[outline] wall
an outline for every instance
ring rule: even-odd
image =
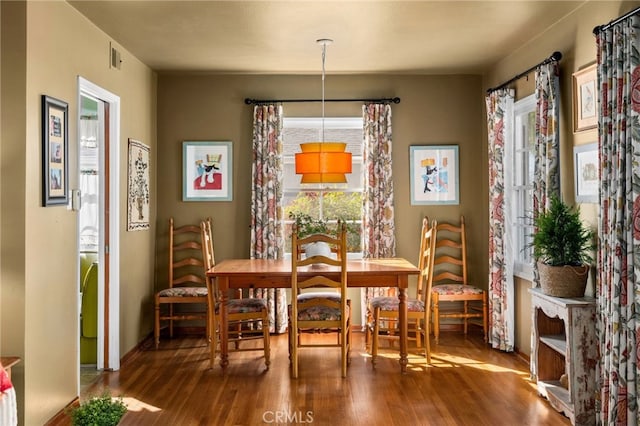
[[[494,87],[527,69],[550,55],[553,51],[560,51],[563,56],[560,62],[561,108],[560,117],[561,171],[561,190],[562,198],[571,204],[575,204],[575,196],[573,166],[573,146],[597,141],[597,129],[574,133],[572,121],[572,74],[580,69],[596,62],[596,42],[593,32],[594,27],[605,24],[640,5],[639,1],[589,1],[532,41],[499,62],[486,74],[483,84],[485,88]],[[531,351],[531,299],[527,289],[532,285],[529,281],[517,279],[515,284],[516,312],[516,349],[528,357]],[[596,204],[587,204],[583,203],[579,205],[582,219],[595,230],[598,211]],[[534,88],[530,85],[518,85],[515,90],[517,99],[533,92]],[[593,295],[595,283],[592,275],[587,290],[587,295]],[[483,141],[486,146],[486,133]]]
[[[152,322],[151,296],[153,286],[155,231],[156,75],[123,48],[123,65],[120,71],[109,69],[109,38],[65,2],[2,2],[2,81],[3,123],[12,123],[2,128],[2,271],[2,354],[18,355],[22,358],[14,377],[18,397],[20,424],[43,424],[77,396],[78,374],[78,302],[77,213],[62,207],[41,208],[41,94],[47,94],[69,103],[69,142],[70,188],[78,188],[77,118],[78,114],[78,75],[83,77],[119,96],[121,101],[121,139],[114,144],[120,155],[120,192],[122,196],[120,211],[112,213],[120,215],[121,267],[120,334],[120,354],[128,352],[149,333]],[[151,230],[126,233],[127,140],[130,136],[151,146]],[[11,112],[5,107],[12,104]]]
[[[159,195],[158,202],[158,286],[166,286],[166,230],[169,216],[174,216],[177,223],[193,223],[206,216],[212,216],[214,221],[214,238],[217,262],[229,258],[248,258],[250,249],[250,218],[252,139],[252,107],[244,104],[244,98],[271,99],[321,98],[321,76],[249,75],[185,75],[161,74],[158,79],[158,178]],[[485,126],[481,102],[481,81],[479,76],[412,76],[332,75],[328,72],[325,84],[326,98],[401,97],[401,103],[392,105],[393,151],[397,254],[417,264],[421,220],[424,215],[440,220],[458,220],[460,214],[465,215],[469,233],[468,237],[470,277],[481,286],[486,288],[487,266],[487,199],[486,195],[487,154],[481,143]],[[234,156],[234,193],[232,202],[182,202],[182,142],[186,140],[229,140],[233,142]],[[409,145],[458,144],[460,154],[460,206],[411,206],[409,188]],[[362,116],[361,103],[326,103],[326,116]],[[321,106],[317,103],[306,104],[286,103],[283,108],[286,116],[321,116]]]

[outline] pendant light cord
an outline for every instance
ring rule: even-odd
[[[322,102],[322,110],[321,133],[321,142],[325,142],[325,66],[326,48],[327,44],[326,41],[322,43]]]

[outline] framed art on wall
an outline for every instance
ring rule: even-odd
[[[410,146],[410,181],[411,205],[434,204],[459,204],[458,145],[440,145],[438,146]]]
[[[598,146],[596,142],[584,145],[579,145],[574,147],[575,188],[577,202],[594,203],[598,203],[599,187]]]
[[[66,205],[68,200],[68,103],[46,95],[42,95],[42,206]]]
[[[597,102],[596,63],[590,66],[578,71],[573,74],[573,110],[574,132],[585,130],[597,127]]]
[[[149,156],[150,148],[141,142],[133,139],[128,139],[128,201],[127,230],[132,231],[149,229],[149,203],[150,199],[149,188]]]
[[[231,201],[233,197],[232,187],[232,170],[233,164],[232,143],[228,141],[183,141],[183,201]]]

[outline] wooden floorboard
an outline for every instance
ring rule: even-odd
[[[265,370],[261,352],[231,352],[228,372],[223,372],[217,363],[213,370],[208,369],[208,350],[203,338],[187,337],[162,340],[159,351],[145,345],[140,353],[128,359],[118,372],[103,372],[80,398],[100,394],[105,386],[115,395],[122,395],[129,409],[120,425],[249,425],[272,424],[366,425],[488,425],[570,425],[569,420],[557,412],[539,396],[529,378],[528,366],[518,356],[490,349],[477,334],[468,336],[453,332],[441,334],[440,343],[432,348],[433,365],[427,366],[422,356],[412,352],[407,374],[400,374],[397,350],[382,349],[375,370],[364,347],[363,334],[354,333],[354,345],[347,379],[340,378],[339,348],[300,349],[300,377],[296,380],[290,378],[286,335],[272,336],[271,369]],[[69,424],[59,420],[55,426]]]

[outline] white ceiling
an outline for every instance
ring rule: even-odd
[[[235,73],[319,73],[321,69],[321,48],[315,41],[321,38],[331,38],[335,42],[326,49],[326,73],[482,73],[493,64],[556,24],[587,1],[504,1],[395,1],[366,0],[354,1],[136,1],[68,1],[117,42],[154,70]]]

